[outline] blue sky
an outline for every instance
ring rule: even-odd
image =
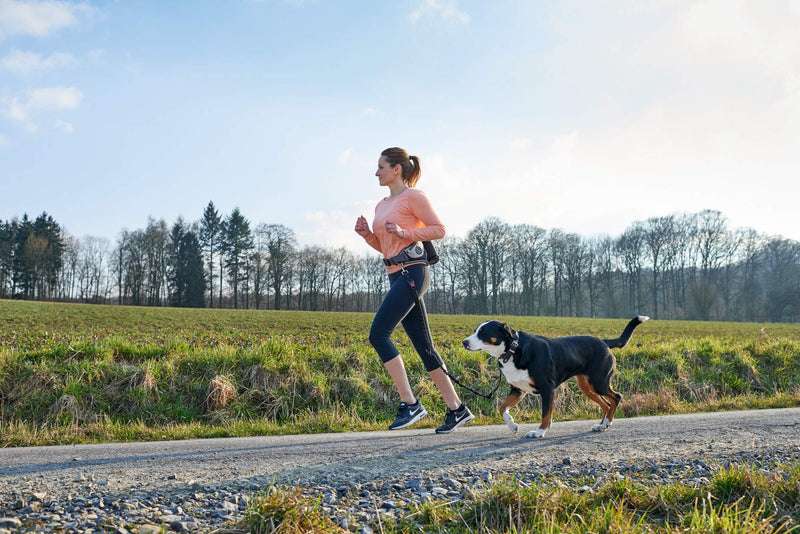
[[[0,219],[49,212],[71,235],[115,238],[121,229],[144,228],[148,218],[198,220],[209,200],[225,215],[237,206],[252,223],[281,223],[295,230],[300,243],[368,250],[352,230],[357,215],[372,216],[375,203],[386,194],[374,176],[378,155],[387,146],[402,146],[422,159],[423,176],[418,186],[428,194],[451,234],[461,236],[487,216],[590,235],[617,235],[634,221],[671,213],[716,209],[727,215],[730,225],[800,239],[797,209],[800,127],[800,1],[723,0],[650,1],[404,0],[391,1],[277,0],[88,2],[0,0]]]

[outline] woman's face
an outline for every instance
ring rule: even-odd
[[[382,186],[387,186],[397,180],[402,180],[402,168],[399,164],[393,166],[388,162],[384,156],[380,156],[378,163],[378,168],[375,174],[379,179],[379,184]]]

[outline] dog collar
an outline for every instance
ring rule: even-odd
[[[519,337],[517,336],[511,339],[512,340],[508,350],[503,354],[501,358],[503,363],[507,363],[510,358],[512,358],[517,349],[519,345]]]

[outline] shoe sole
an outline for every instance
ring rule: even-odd
[[[437,434],[447,434],[453,431],[461,426],[469,423],[474,420],[474,415],[470,413],[470,416],[456,423],[454,427],[448,430],[441,430],[437,428],[436,431]]]
[[[427,410],[424,408],[408,422],[400,426],[390,427],[389,426],[389,430],[397,430],[405,428],[413,424],[421,419],[427,415]]]

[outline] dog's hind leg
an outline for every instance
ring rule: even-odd
[[[542,404],[542,420],[539,428],[534,431],[531,431],[526,434],[525,438],[543,438],[551,425],[551,419],[553,407],[554,394],[553,390],[540,389],[541,400]]]
[[[622,396],[611,388],[610,384],[606,392],[602,394],[603,397],[610,405],[602,424],[607,422],[606,427],[598,430],[604,430],[610,426],[614,418],[616,410],[621,400]]]
[[[622,396],[615,392],[609,387],[607,388],[610,393],[601,394],[597,392],[590,382],[586,375],[577,375],[576,379],[581,389],[588,397],[599,405],[603,413],[603,418],[600,424],[594,426],[592,430],[597,432],[606,430],[611,424],[618,404]]]
[[[515,422],[512,416],[510,415],[509,410],[517,405],[525,396],[526,392],[517,388],[512,386],[510,393],[499,409],[499,411],[506,423],[514,435],[517,434],[519,427]]]

